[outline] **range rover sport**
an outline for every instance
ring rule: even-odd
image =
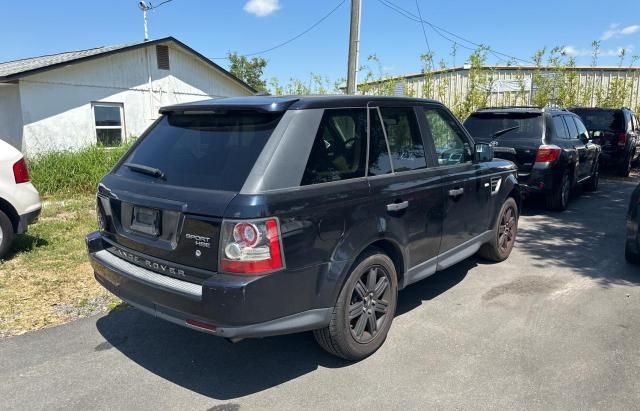
[[[97,281],[116,295],[143,311],[181,325],[233,340],[314,330],[316,341],[329,352],[349,360],[359,360],[375,352],[385,340],[395,313],[398,290],[477,253],[494,262],[508,258],[516,238],[520,199],[513,162],[493,159],[491,146],[475,143],[453,115],[439,102],[407,98],[347,97],[253,97],[222,99],[165,107],[161,116],[99,184],[97,196],[98,231],[87,235],[87,247]]]

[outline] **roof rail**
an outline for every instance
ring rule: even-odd
[[[516,105],[512,106],[502,106],[484,107],[478,108],[477,111],[483,110],[504,109],[542,109],[542,107],[538,106],[532,106],[534,105],[529,106],[525,105]]]

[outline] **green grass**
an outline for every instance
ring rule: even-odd
[[[122,303],[96,282],[86,252],[84,241],[86,234],[96,229],[95,204],[95,194],[97,183],[115,164],[130,145],[113,148],[89,147],[76,152],[59,152],[38,156],[29,160],[32,181],[43,197],[43,211],[39,220],[27,233],[16,238],[9,254],[4,261],[0,261],[0,337],[20,334],[25,332],[63,323],[80,317],[123,307]]]
[[[107,148],[92,146],[74,152],[68,151],[50,153],[29,158],[29,167],[33,183],[43,196],[75,196],[81,194],[94,194],[99,180],[110,171],[115,164],[129,148],[130,144],[114,148]]]
[[[95,201],[93,195],[78,195],[71,198],[50,197],[44,199],[42,216],[36,224],[30,227],[28,233],[17,237],[7,258],[0,262],[0,337],[20,334],[25,332],[63,323],[81,317],[113,309],[119,306],[120,301],[99,285],[93,277],[93,272],[89,263],[84,242],[85,235],[97,227],[94,208]]]

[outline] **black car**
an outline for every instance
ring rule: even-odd
[[[640,264],[640,236],[639,232],[640,208],[640,183],[633,193],[631,197],[627,218],[627,237],[626,241],[625,254],[627,261],[631,263]]]
[[[403,98],[349,97],[253,97],[215,100],[163,108],[162,115],[98,185],[97,207],[100,230],[87,236],[87,245],[96,279],[111,292],[144,311],[178,324],[233,340],[313,330],[319,344],[334,355],[353,360],[364,358],[380,348],[393,321],[399,290],[477,253],[492,261],[507,259],[516,239],[520,197],[513,162],[494,160],[489,145],[476,144],[445,106],[433,101]]]
[[[562,211],[567,208],[571,190],[577,184],[584,184],[585,189],[593,191],[597,189],[599,180],[599,156],[602,148],[592,142],[586,128],[578,116],[566,110],[554,108],[526,107],[502,107],[481,109],[473,113],[465,120],[464,125],[476,141],[488,143],[493,146],[496,156],[513,161],[518,166],[518,180],[525,193],[539,193],[544,194],[549,209]]]
[[[593,142],[602,146],[601,162],[605,165],[613,167],[622,176],[628,176],[633,164],[640,159],[640,122],[634,112],[627,108],[616,109],[575,107],[568,109],[580,116],[588,131]]]

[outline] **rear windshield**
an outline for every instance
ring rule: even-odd
[[[543,127],[541,113],[497,113],[473,113],[464,123],[464,125],[473,137],[481,140],[494,139],[502,137],[509,138],[541,138]]]
[[[620,110],[605,110],[575,109],[570,110],[579,116],[580,116],[588,131],[605,131],[609,130],[616,131],[620,131],[624,130],[624,113]]]
[[[239,191],[280,118],[281,114],[235,111],[217,114],[170,114],[163,117],[134,149],[119,168],[117,174],[136,179],[150,179],[157,183],[180,186],[228,191]],[[156,169],[164,174],[163,178],[157,178],[137,172],[124,164],[139,165]]]

